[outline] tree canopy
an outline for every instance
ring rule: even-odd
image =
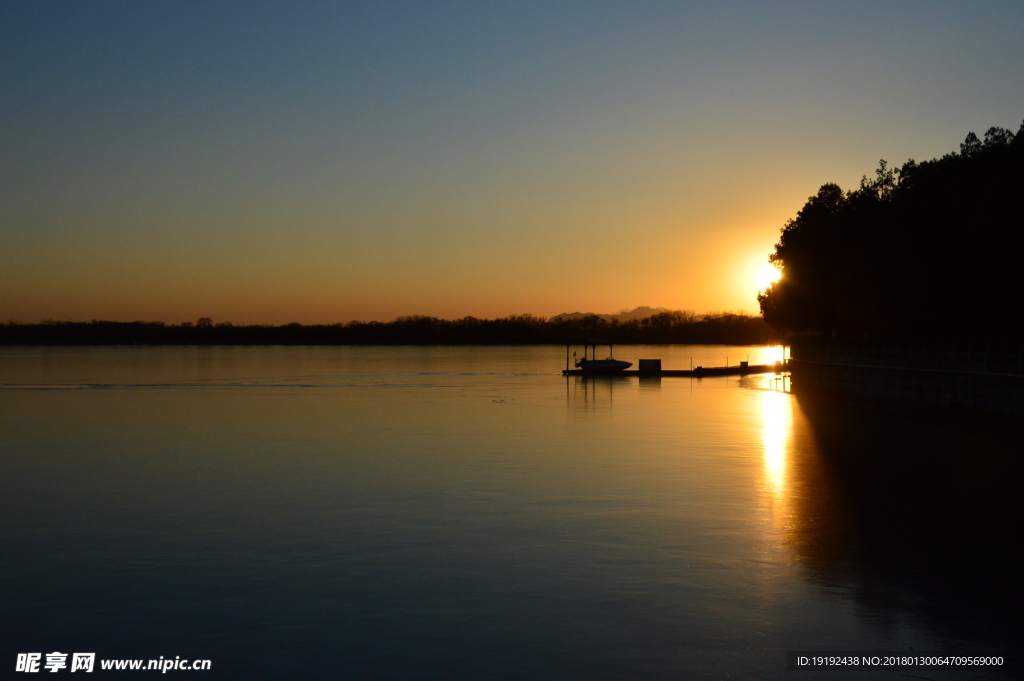
[[[649,317],[621,322],[590,315],[575,319],[550,320],[526,314],[496,319],[465,318],[448,320],[425,316],[401,317],[391,322],[350,322],[346,324],[314,325],[287,324],[281,326],[214,324],[212,319],[204,317],[194,324],[169,325],[158,322],[84,322],[48,321],[38,324],[0,323],[0,345],[181,344],[219,345],[226,344],[311,344],[412,345],[453,344],[561,344],[580,337],[602,337],[617,343],[696,343],[757,344],[774,342],[777,337],[760,316],[723,313],[698,314],[679,310],[662,312]]]
[[[920,164],[911,159],[895,170],[882,160],[873,178],[863,178],[858,189],[845,192],[834,183],[825,184],[784,227],[770,260],[780,271],[781,278],[758,296],[765,320],[778,330],[848,335],[891,335],[939,338],[1016,336],[1021,330],[1019,307],[1024,225],[1024,123],[1017,134],[994,126],[981,138],[970,132],[958,151]]]

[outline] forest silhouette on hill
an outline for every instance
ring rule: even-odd
[[[1022,232],[1024,228],[1024,123],[1018,133],[992,126],[981,138],[970,132],[958,151],[920,164],[911,159],[895,170],[882,160],[873,178],[863,178],[858,189],[845,192],[836,184],[826,183],[783,228],[781,237],[770,260],[781,272],[781,278],[758,296],[764,319],[778,331],[846,336],[933,339],[1007,340],[1021,337],[1021,316],[1016,309],[1021,289]]]
[[[47,321],[37,324],[0,323],[0,345],[295,345],[465,345],[563,344],[579,338],[598,337],[617,343],[765,344],[777,341],[776,334],[760,316],[725,313],[696,314],[688,311],[665,311],[643,318],[623,321],[591,315],[571,319],[557,318],[551,320],[527,314],[494,319],[465,318],[449,320],[426,316],[407,316],[388,322],[354,322],[325,325],[303,325],[296,323],[279,326],[216,324],[209,318],[201,318],[198,323],[170,325],[159,322],[122,322],[100,321],[85,322]]]

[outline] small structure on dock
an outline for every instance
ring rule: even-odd
[[[639,373],[660,373],[662,370],[661,359],[639,359]]]

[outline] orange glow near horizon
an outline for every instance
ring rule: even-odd
[[[717,216],[705,197],[683,205],[675,198],[651,205],[643,219],[585,209],[572,216],[545,204],[548,214],[529,234],[517,231],[514,218],[495,233],[446,238],[434,244],[413,227],[431,216],[381,215],[401,226],[403,234],[363,233],[357,241],[324,228],[325,217],[313,220],[305,232],[276,233],[271,224],[252,223],[261,240],[236,230],[197,232],[170,241],[158,235],[174,230],[171,221],[154,223],[152,233],[118,242],[101,234],[76,237],[74,250],[51,241],[44,248],[13,242],[12,267],[0,270],[0,286],[14,293],[0,301],[0,319],[34,323],[43,319],[184,322],[204,317],[237,324],[335,323],[353,321],[388,321],[403,315],[493,318],[526,313],[547,317],[570,312],[613,313],[642,306],[710,312],[757,311],[758,282],[751,274],[770,252],[779,225],[798,202],[795,198],[732,207],[735,213]],[[584,233],[588,223],[597,237],[560,244],[559,233]],[[743,244],[742,258],[736,258],[736,245]],[[633,236],[617,235],[627,228]]]

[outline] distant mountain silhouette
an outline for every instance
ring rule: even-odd
[[[648,306],[641,306],[632,310],[624,309],[615,314],[581,313],[582,312],[563,313],[553,317],[549,320],[556,322],[576,320],[589,316],[595,316],[607,322],[616,321],[623,322],[636,319],[644,319],[652,316],[656,314],[670,311],[666,308],[660,307],[656,308],[652,308]]]

